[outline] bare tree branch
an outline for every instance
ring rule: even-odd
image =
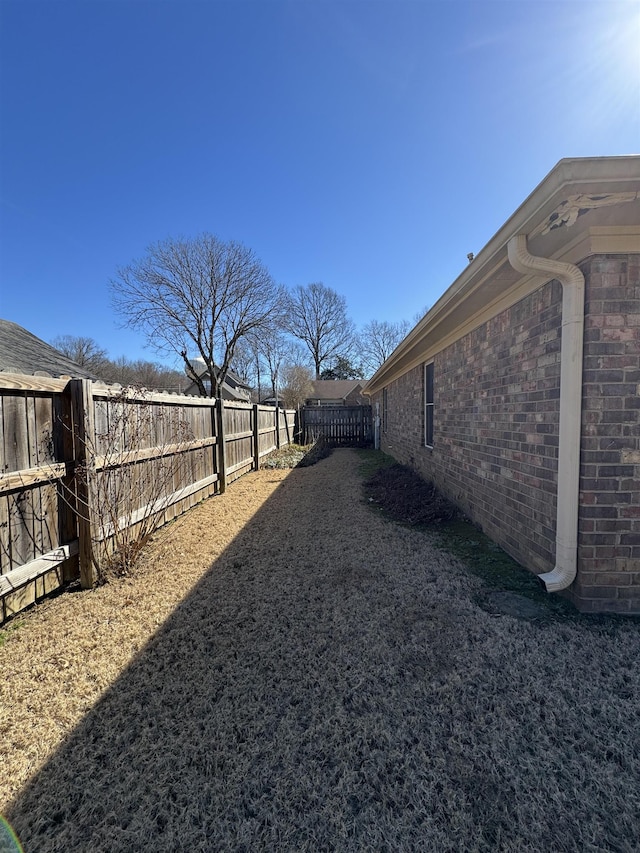
[[[391,354],[408,332],[410,328],[409,322],[405,320],[394,323],[387,321],[380,321],[372,320],[363,327],[360,337],[360,343],[359,352],[367,370],[367,376],[371,376]]]
[[[287,365],[283,371],[283,378],[284,382],[281,392],[282,401],[286,408],[294,408],[299,409],[313,393],[313,376],[311,371],[305,365]]]
[[[81,336],[61,335],[54,338],[51,342],[52,346],[79,365],[96,374],[107,359],[107,351],[99,346],[95,340],[89,337]]]
[[[150,246],[145,257],[119,269],[111,287],[114,304],[125,319],[127,325],[143,331],[152,347],[159,352],[172,352],[180,355],[188,374],[196,383],[201,394],[206,395],[205,378],[210,384],[209,396],[216,396],[230,368],[238,341],[252,332],[271,327],[279,314],[284,290],[276,284],[266,268],[250,249],[234,241],[225,242],[210,234],[205,233],[194,239],[168,239]],[[194,362],[195,358],[203,359],[206,367],[205,377]]]
[[[287,307],[286,327],[290,334],[302,341],[310,352],[316,370],[316,378],[320,377],[323,365],[329,359],[338,355],[348,358],[354,345],[356,336],[354,324],[347,316],[345,299],[332,289],[321,283],[313,283],[306,286],[297,286],[289,296]]]

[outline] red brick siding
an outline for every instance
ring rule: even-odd
[[[424,448],[423,366],[415,368],[389,386],[387,429],[382,435],[382,449],[431,480],[518,561],[533,571],[550,571],[555,563],[555,540],[562,296],[560,283],[552,281],[440,352],[435,358],[434,448]],[[640,465],[630,460],[635,452],[640,462],[640,307],[639,256],[597,256],[581,265],[586,281],[585,358],[578,578],[568,593],[580,609],[587,611],[640,612]]]
[[[585,334],[581,462],[581,483],[579,529],[579,573],[571,592],[575,603],[584,611],[640,612],[640,452],[640,288],[640,255],[624,256],[596,256],[580,265],[586,280]]]
[[[388,388],[388,431],[383,437],[383,448],[402,461],[414,466],[435,483],[509,552],[529,567],[544,570],[552,567],[555,537],[555,480],[557,466],[561,290],[557,282],[544,287],[440,352],[434,360],[435,401],[433,451],[423,446],[423,367],[414,369]]]

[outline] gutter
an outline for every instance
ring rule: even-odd
[[[542,276],[547,281],[554,279],[559,280],[563,287],[560,386],[560,399],[556,542],[556,564],[553,570],[538,576],[548,593],[565,589],[571,585],[577,575],[578,520],[583,356],[584,306],[584,277],[578,267],[572,264],[531,255],[528,251],[526,234],[518,234],[509,239],[507,246],[509,262],[516,271],[526,275]]]
[[[420,347],[426,338],[438,338],[438,325],[458,308],[476,288],[481,286],[492,267],[502,262],[506,245],[514,234],[527,233],[531,238],[542,220],[552,213],[559,203],[577,193],[596,196],[631,191],[638,194],[638,180],[640,173],[640,155],[587,158],[569,158],[560,160],[500,229],[454,281],[369,380],[366,393],[371,396],[408,370],[425,361]]]

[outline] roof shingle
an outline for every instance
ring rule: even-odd
[[[47,374],[53,377],[66,376],[77,378],[97,379],[97,377],[54,348],[20,326],[8,320],[0,319],[0,371],[32,375],[38,372]]]

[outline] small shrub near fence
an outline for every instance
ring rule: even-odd
[[[225,491],[226,483],[259,466],[261,457],[292,440],[295,412],[255,405],[124,389],[83,380],[65,380],[0,373],[0,622],[76,577],[87,588],[104,579],[108,570],[127,572],[142,545],[153,531],[206,497]]]
[[[85,585],[102,581],[109,570],[123,575],[133,567],[141,547],[155,530],[197,500],[212,494],[218,481],[215,460],[216,437],[211,435],[213,410],[169,404],[141,391],[132,396],[126,389],[101,392],[94,388],[87,404],[93,404],[93,421],[75,435],[76,450],[75,491],[69,490],[66,497],[90,539],[91,576]]]

